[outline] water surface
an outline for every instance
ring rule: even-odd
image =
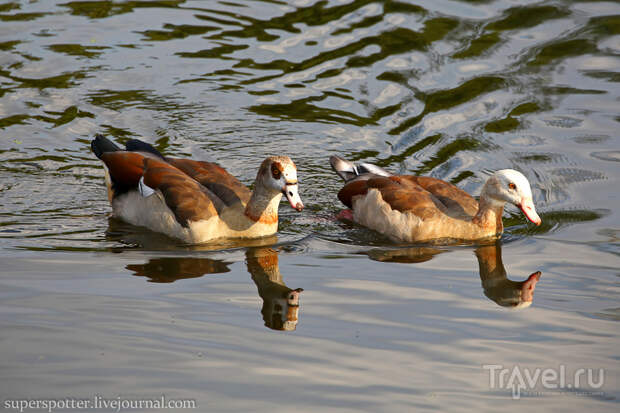
[[[619,256],[620,98],[620,8],[615,2],[409,1],[91,1],[0,2],[0,337],[1,399],[77,397],[194,399],[202,411],[317,411],[500,410],[547,409],[616,411],[618,407]],[[262,240],[191,247],[111,218],[100,164],[88,147],[96,132],[122,143],[131,138],[145,139],[166,154],[218,162],[250,185],[264,156],[287,153],[297,162],[306,211],[300,214],[282,204],[279,235]],[[528,176],[543,225],[533,228],[514,207],[505,210],[505,234],[497,244],[448,246],[396,245],[370,230],[336,220],[340,183],[326,160],[333,153],[402,173],[423,174],[445,179],[476,195],[488,174],[497,169],[516,168]],[[511,388],[492,388],[487,364],[512,369],[567,369],[570,384],[576,369],[605,369],[603,386],[551,389],[538,382],[513,401]],[[299,308],[284,298],[297,293]]]

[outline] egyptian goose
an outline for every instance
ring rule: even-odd
[[[91,147],[96,156],[103,161],[109,198],[114,215],[132,224],[142,226],[188,243],[201,243],[220,238],[255,238],[275,234],[278,226],[278,206],[283,193],[295,210],[300,211],[304,208],[298,192],[296,166],[289,157],[281,156],[269,157],[262,162],[256,178],[253,192],[215,163],[165,157],[149,144],[135,139],[128,141],[124,150],[100,134],[91,143]]]
[[[444,240],[457,240],[468,241],[499,236],[503,231],[502,216],[504,205],[508,202],[518,206],[529,220],[538,226],[541,222],[534,206],[529,182],[520,172],[510,169],[499,170],[489,177],[482,189],[479,202],[465,192],[450,183],[435,178],[406,175],[393,175],[377,166],[365,163],[358,166],[336,156],[331,156],[330,162],[334,170],[345,180],[345,184],[338,194],[338,198],[353,211],[347,209],[341,216],[377,231],[396,241],[413,242],[423,242]]]

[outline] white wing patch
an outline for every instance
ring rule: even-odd
[[[382,168],[376,165],[364,162],[360,164],[360,168],[356,168],[356,175],[360,175],[364,173],[370,173],[375,174],[381,176],[389,177],[393,175]]]
[[[154,194],[155,190],[148,186],[144,183],[144,177],[140,177],[138,188],[140,193],[143,197],[148,197]]]

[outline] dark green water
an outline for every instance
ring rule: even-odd
[[[20,1],[0,2],[0,400],[77,398],[194,399],[201,411],[472,411],[570,410],[617,411],[619,398],[620,152],[620,6],[614,2],[417,1],[171,1],[89,2]],[[280,234],[265,240],[193,248],[111,218],[100,164],[88,147],[96,132],[122,142],[135,137],[151,142],[164,153],[218,162],[249,185],[263,157],[274,154],[289,154],[298,165],[305,210],[300,215],[282,203]],[[329,168],[328,156],[336,153],[351,159],[372,162],[396,172],[423,174],[448,180],[477,195],[486,176],[495,169],[516,168],[529,178],[543,226],[533,228],[514,207],[505,211],[505,234],[496,246],[397,246],[369,230],[337,221],[339,180]],[[509,370],[566,369],[566,384],[573,384],[576,369],[605,370],[602,386],[550,387],[539,379],[514,401],[509,386],[492,386],[487,365],[501,365]],[[281,331],[282,293],[302,287],[295,331]],[[509,310],[526,278],[540,270],[531,307]]]

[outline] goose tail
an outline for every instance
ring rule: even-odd
[[[108,139],[101,134],[97,134],[91,142],[91,148],[94,154],[100,159],[103,154],[107,152],[112,152],[121,151],[122,149],[113,142]]]
[[[391,173],[376,165],[364,162],[357,165],[340,157],[334,155],[330,157],[330,163],[335,172],[346,182],[356,179],[358,177],[366,175],[391,176],[393,175]]]

